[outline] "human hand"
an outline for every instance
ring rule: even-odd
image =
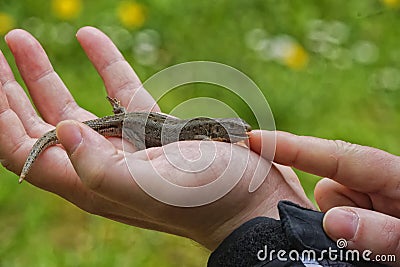
[[[170,161],[179,158],[177,153],[166,156],[163,148],[154,148],[132,153],[121,150],[121,139],[115,138],[106,139],[81,123],[75,122],[96,118],[93,114],[79,107],[53,68],[40,44],[27,31],[15,30],[6,35],[6,41],[14,56],[20,73],[26,84],[33,101],[42,118],[37,115],[24,91],[16,81],[3,55],[0,55],[0,158],[3,165],[14,173],[19,173],[31,147],[37,138],[57,125],[57,134],[60,142],[68,153],[60,146],[53,146],[44,151],[35,163],[26,179],[36,186],[61,196],[86,211],[131,225],[167,232],[191,238],[210,249],[214,249],[229,233],[246,221],[257,216],[279,217],[276,206],[281,199],[287,199],[308,207],[312,207],[294,173],[290,169],[278,165],[274,165],[242,147],[218,142],[203,142],[201,148],[207,150],[215,149],[215,159],[209,167],[200,172],[189,172],[175,168]],[[137,76],[111,41],[97,29],[86,26],[78,31],[77,39],[102,78],[109,96],[117,98],[130,111],[160,111],[153,99],[143,88]],[[150,186],[154,188],[160,188],[162,178],[176,184],[191,187],[207,184],[218,179],[220,175],[228,170],[226,166],[237,167],[230,170],[236,174],[243,172],[240,180],[229,193],[216,201],[203,206],[188,208],[174,206],[163,203],[146,194],[134,180],[126,162],[135,166],[134,174],[153,182]],[[196,159],[199,155],[199,141],[174,143],[166,146],[174,151],[180,151],[190,159]],[[265,181],[253,194],[248,191],[250,180],[255,177]],[[134,94],[136,101],[131,105],[127,105]],[[181,196],[184,200],[192,196]],[[229,156],[233,150],[234,157]]]
[[[312,137],[300,136],[282,132],[253,131],[250,141],[251,148],[256,152],[263,154],[259,145],[261,141],[267,144],[273,142],[276,134],[276,152],[274,161],[287,166],[292,166],[300,170],[328,178],[321,179],[315,189],[315,198],[321,210],[326,213],[323,224],[326,233],[334,240],[344,237],[348,242],[347,249],[370,250],[375,254],[394,254],[398,260],[400,255],[400,157],[388,153],[378,149],[348,143],[341,141],[326,140]]]

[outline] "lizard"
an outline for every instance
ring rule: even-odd
[[[165,145],[176,141],[195,140],[207,140],[234,143],[248,139],[248,135],[251,130],[251,126],[243,120],[239,118],[216,118],[200,117],[189,119],[179,119],[155,112],[127,112],[118,99],[107,96],[107,100],[111,103],[114,115],[111,115],[82,122],[100,134],[106,137],[120,137],[134,144],[138,150]],[[35,142],[25,162],[20,175],[19,184],[23,181],[34,163],[40,154],[48,147],[59,143],[55,129],[46,133]]]

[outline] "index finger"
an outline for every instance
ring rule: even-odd
[[[135,72],[111,40],[111,39],[98,29],[87,26],[80,29],[77,33],[77,38],[88,57],[102,78],[109,96],[114,97],[121,101],[122,105],[131,110],[128,111],[160,111],[160,110],[155,101],[147,91],[143,87]],[[133,105],[128,105],[132,99]]]
[[[330,178],[348,187],[364,193],[371,193],[380,191],[384,191],[388,197],[397,197],[400,189],[400,157],[391,154],[375,148],[353,144],[338,140],[329,140],[306,136],[299,136],[284,132],[262,131],[252,131],[250,138],[250,148],[261,155],[268,155],[266,147],[276,139],[276,152],[273,160],[278,163],[283,165],[292,166],[300,170],[321,176]]]

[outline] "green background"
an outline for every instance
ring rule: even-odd
[[[362,0],[358,1],[281,1],[248,0],[232,1],[202,1],[166,0],[138,1],[143,9],[144,22],[139,25],[126,25],[118,18],[119,1],[81,1],[81,11],[71,18],[60,18],[53,9],[51,1],[6,1],[0,0],[0,12],[13,18],[13,26],[29,30],[40,40],[57,71],[81,106],[100,116],[110,114],[111,109],[105,99],[104,85],[74,38],[77,29],[86,25],[98,26],[111,37],[143,81],[164,68],[179,63],[196,60],[209,60],[223,63],[238,69],[255,81],[267,99],[274,115],[277,129],[301,135],[309,135],[331,139],[337,139],[380,148],[395,154],[400,153],[400,14],[395,1]],[[87,214],[56,196],[33,187],[27,183],[17,185],[17,176],[1,167],[0,200],[0,266],[204,266],[209,253],[191,240],[135,228]],[[230,104],[241,117],[256,126],[252,115],[243,103],[224,90],[216,90],[213,86],[197,84],[183,87],[173,91],[160,101],[161,108],[167,113],[184,100],[201,96],[215,98]],[[282,54],[272,53],[277,46],[277,40],[288,40],[304,50],[308,61],[295,69],[281,61]],[[297,172],[310,198],[318,177]],[[2,40],[0,46],[13,68],[20,82],[11,54]]]

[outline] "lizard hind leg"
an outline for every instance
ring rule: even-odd
[[[112,98],[108,96],[106,96],[107,100],[109,101],[113,108],[113,112],[116,116],[118,114],[122,114],[126,113],[126,111],[125,107],[122,106],[120,102],[117,98]]]

